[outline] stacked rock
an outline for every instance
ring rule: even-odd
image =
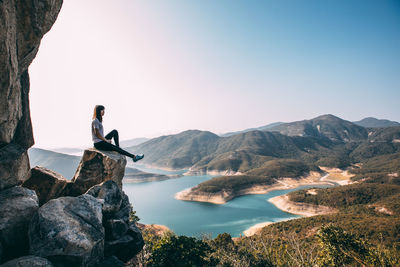
[[[118,186],[114,181],[110,180],[98,185],[94,186],[85,193],[103,201],[103,206],[102,210],[103,214],[103,224],[105,228],[105,242],[104,253],[106,257],[115,256],[121,261],[126,262],[133,258],[144,246],[144,242],[140,231],[136,226],[135,222],[130,221],[129,219],[132,209],[127,196]]]
[[[143,248],[144,242],[140,231],[130,219],[132,208],[127,195],[121,189],[123,174],[120,170],[124,168],[126,163],[125,157],[115,152],[104,153],[90,149],[87,153],[96,157],[83,157],[77,173],[81,180],[78,185],[80,189],[87,187],[83,180],[90,184],[93,180],[83,174],[83,169],[93,169],[99,167],[100,163],[105,165],[101,169],[106,171],[100,176],[104,179],[100,184],[90,187],[87,191],[78,196],[65,196],[67,185],[74,182],[67,181],[61,175],[41,167],[32,168],[30,177],[24,184],[27,188],[18,186],[0,191],[0,256],[0,263],[9,260],[6,264],[21,266],[38,266],[46,261],[46,266],[104,266],[122,267]]]

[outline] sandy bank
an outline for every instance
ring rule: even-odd
[[[278,208],[286,212],[293,214],[301,215],[306,217],[318,215],[331,214],[337,212],[337,210],[336,209],[324,206],[311,204],[307,203],[294,202],[289,200],[289,196],[287,195],[281,195],[283,196],[279,196],[271,198],[268,201],[275,205]]]
[[[137,227],[142,231],[144,230],[148,230],[152,232],[156,235],[163,235],[163,234],[168,232],[172,232],[167,226],[154,224],[146,224],[136,223]]]
[[[255,234],[259,234],[261,232],[262,228],[273,223],[274,222],[262,222],[264,223],[260,223],[253,226],[244,231],[243,232],[244,235],[248,237],[249,236],[251,236]]]
[[[354,183],[355,182],[351,180],[351,178],[356,175],[349,173],[349,171],[348,170],[344,170],[337,168],[320,167],[322,166],[318,167],[322,170],[327,173],[324,177],[321,178],[321,181],[325,181],[332,182],[336,183],[340,185],[346,185]]]
[[[334,185],[328,181],[321,181],[321,175],[317,172],[311,172],[308,176],[299,179],[289,178],[285,178],[275,179],[276,183],[269,185],[255,185],[251,187],[240,190],[236,192],[228,191],[223,191],[216,193],[212,193],[202,192],[196,191],[196,187],[186,189],[175,194],[175,198],[179,200],[191,201],[206,202],[216,204],[223,204],[232,199],[239,196],[253,194],[265,194],[271,191],[278,190],[292,189],[296,188],[300,186],[309,185],[327,185],[325,184]]]
[[[188,176],[197,176],[202,175],[221,176],[229,176],[238,175],[242,175],[243,173],[230,170],[226,170],[222,171],[218,170],[205,170],[207,171],[201,170],[196,170],[190,169],[183,175]]]

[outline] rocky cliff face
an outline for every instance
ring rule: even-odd
[[[77,171],[76,180],[69,182],[61,175],[41,167],[37,166],[30,171],[30,178],[22,185],[25,187],[16,186],[0,191],[0,247],[6,257],[0,258],[0,263],[9,260],[33,263],[48,260],[55,266],[101,266],[107,262],[112,261],[115,266],[121,265],[133,258],[142,248],[144,244],[141,233],[134,222],[130,221],[130,214],[132,210],[128,197],[122,190],[122,180],[126,163],[126,157],[115,152],[108,152],[104,153],[93,149],[85,151]],[[30,254],[37,257],[26,257]],[[19,260],[13,259],[21,256]],[[67,195],[72,192],[73,196]]]
[[[29,107],[29,80],[28,67],[36,55],[43,35],[48,32],[54,23],[62,6],[62,0],[41,0],[35,1],[5,0],[0,2],[0,190],[20,184],[26,179],[29,172],[29,162],[26,150],[34,144]]]
[[[28,68],[37,53],[43,35],[50,30],[57,17],[62,5],[63,0],[37,0],[33,1],[13,0],[0,0],[0,265],[5,266],[103,266],[107,265],[121,266],[143,248],[143,239],[134,222],[129,221],[131,206],[128,198],[122,190],[122,180],[126,163],[125,157],[118,155],[107,155],[94,151],[86,151],[73,182],[69,182],[60,175],[49,170],[38,167],[30,170],[27,149],[34,144],[29,106],[29,79]],[[24,187],[19,186],[25,181]]]

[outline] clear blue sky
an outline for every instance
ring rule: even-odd
[[[329,113],[353,121],[369,116],[400,121],[400,1],[377,1],[361,0],[333,1],[201,0],[138,1],[128,0],[89,0],[85,1],[71,0],[65,1],[57,22],[44,39],[38,55],[31,67],[31,105],[34,131],[37,147],[90,146],[90,120],[94,104],[106,105],[105,130],[119,129],[122,139],[149,137],[191,129],[207,130],[218,133],[259,126],[278,121],[292,121],[306,119]],[[58,131],[68,126],[68,131]]]

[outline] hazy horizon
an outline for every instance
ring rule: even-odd
[[[357,121],[367,117],[400,121],[400,114],[397,103],[400,98],[400,4],[395,1],[287,1],[186,1],[180,0],[162,1],[116,0],[111,3],[103,0],[64,1],[59,17],[51,30],[43,39],[37,56],[29,69],[31,82],[30,103],[35,142],[35,147],[48,148],[92,146],[90,124],[94,105],[101,104],[107,108],[104,120],[105,133],[118,128],[121,140],[144,137],[151,138],[192,129],[206,130],[218,134],[258,127],[278,121],[289,122],[313,118],[325,114],[332,114],[346,120]]]

